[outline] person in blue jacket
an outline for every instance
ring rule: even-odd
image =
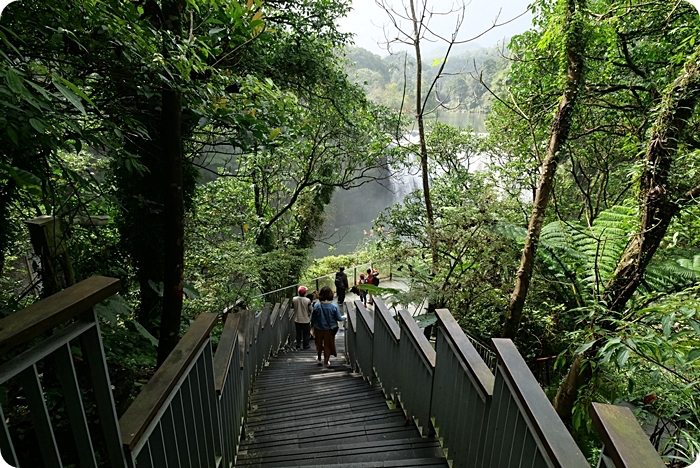
[[[311,317],[311,325],[314,329],[314,337],[317,353],[317,362],[321,366],[321,351],[324,355],[323,365],[328,368],[330,367],[330,355],[337,357],[337,353],[335,343],[335,336],[338,330],[338,322],[347,320],[341,315],[337,305],[332,302],[334,294],[330,287],[326,286],[321,289],[319,296],[319,301],[314,305]]]

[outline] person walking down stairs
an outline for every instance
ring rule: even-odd
[[[345,298],[346,290],[349,289],[348,279],[344,271],[345,267],[341,266],[336,274],[335,279],[335,284],[338,300],[338,305],[343,304]]]
[[[321,352],[324,355],[323,364],[325,368],[330,368],[330,355],[337,357],[337,352],[335,344],[335,336],[338,331],[338,322],[347,320],[340,313],[338,306],[332,302],[333,298],[333,292],[330,287],[326,286],[321,289],[319,296],[319,301],[314,305],[311,318],[311,324],[314,328],[314,334],[317,353],[317,363],[321,366]]]
[[[292,303],[294,311],[294,317],[296,329],[296,349],[300,349],[302,343],[303,341],[303,349],[310,349],[310,316],[312,309],[311,300],[305,296],[307,289],[305,286],[299,286],[298,291],[298,295],[292,299]]]

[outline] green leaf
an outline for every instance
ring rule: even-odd
[[[593,340],[579,346],[574,352],[574,354],[582,354],[593,346],[597,340]]]
[[[153,345],[157,347],[158,345],[158,340],[147,330],[139,322],[135,321],[133,321],[134,326],[135,326],[137,331],[144,337],[148,339]]]
[[[185,281],[183,287],[183,291],[188,298],[193,299],[198,299],[201,297],[199,292],[197,291],[192,283]]]
[[[83,99],[88,103],[94,107],[96,107],[94,102],[90,98],[87,94],[83,92],[80,88],[71,82],[60,76],[54,74],[54,79],[58,80],[68,88],[74,92],[75,94]]]
[[[79,97],[68,88],[62,84],[56,79],[54,79],[53,83],[62,95],[77,109],[84,115],[88,115],[87,114],[84,107]]]
[[[620,367],[624,367],[625,363],[626,363],[630,356],[630,351],[628,348],[624,348],[617,356],[617,363]]]
[[[9,67],[6,74],[6,80],[9,87],[13,92],[19,94],[23,94],[26,89],[22,83],[21,79],[15,70]]]
[[[687,355],[687,361],[690,362],[700,358],[700,348],[698,348],[691,350]]]
[[[152,280],[148,280],[148,283],[152,290],[157,293],[159,297],[163,297],[164,287],[164,283],[162,282],[156,283]]]
[[[46,133],[46,128],[44,124],[41,120],[33,118],[29,119],[30,124],[38,133],[42,134]]]
[[[437,315],[433,313],[426,313],[428,314],[423,314],[413,317],[416,322],[420,328],[424,328],[431,325],[435,324],[437,321]]]

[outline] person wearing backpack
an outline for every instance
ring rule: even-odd
[[[335,279],[335,283],[336,291],[338,299],[338,304],[342,304],[345,299],[346,290],[349,289],[348,279],[344,271],[345,267],[341,266],[336,274]]]
[[[375,268],[372,273],[372,276],[371,281],[373,285],[378,287],[379,285],[379,273]]]

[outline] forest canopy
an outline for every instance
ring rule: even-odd
[[[0,26],[0,314],[6,316],[94,274],[120,278],[123,292],[98,307],[118,412],[123,410],[198,314],[261,307],[261,293],[298,283],[311,262],[311,249],[322,237],[325,212],[335,192],[388,181],[395,173],[418,174],[423,185],[376,219],[371,253],[408,278],[409,291],[395,294],[395,304],[428,302],[428,312],[447,307],[473,339],[512,338],[527,362],[546,363],[550,378],[540,383],[591,461],[600,449],[587,412],[592,401],[634,404],[640,422],[665,423],[670,429],[652,440],[668,460],[692,461],[700,451],[700,211],[697,201],[700,191],[700,57],[698,12],[687,2],[540,0],[532,2],[533,26],[504,45],[488,48],[448,40],[440,48],[406,28],[401,40],[413,50],[380,57],[353,45],[351,35],[337,31],[337,21],[349,12],[350,0],[193,0],[187,1],[51,0],[6,7]],[[485,135],[429,121],[435,110],[488,113]],[[30,229],[51,233],[45,245]],[[416,123],[418,136],[403,131]]]

